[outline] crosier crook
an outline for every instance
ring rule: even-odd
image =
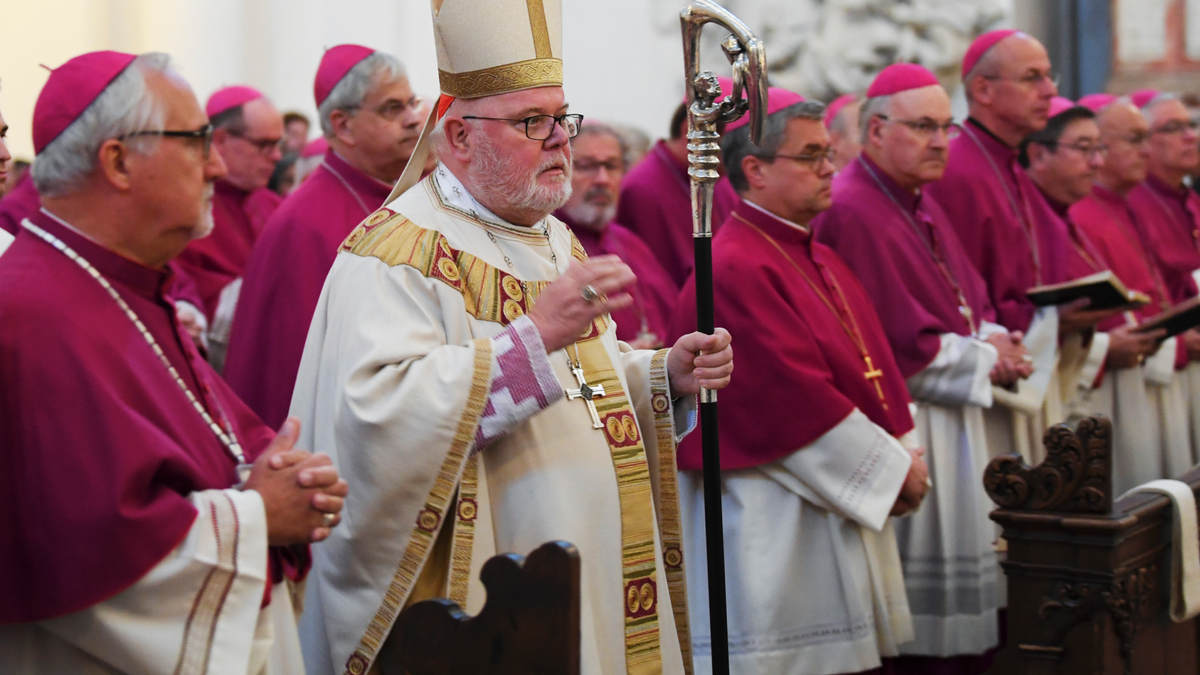
[[[750,116],[750,138],[756,145],[761,142],[766,120],[768,87],[766,76],[765,47],[746,25],[730,12],[709,0],[694,0],[680,15],[683,40],[688,113],[688,155],[695,249],[695,280],[698,330],[709,335],[715,332],[712,268],[712,222],[713,185],[718,178],[719,149],[717,123],[734,121],[748,112]],[[728,627],[724,560],[723,521],[721,510],[721,481],[716,392],[701,387],[700,398],[702,453],[712,666],[713,675],[729,675]],[[700,72],[700,40],[703,26],[712,22],[731,33],[722,43],[722,48],[732,67],[733,90],[718,102],[721,91],[712,72]]]

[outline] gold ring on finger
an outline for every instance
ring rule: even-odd
[[[587,303],[591,304],[596,302],[600,298],[600,294],[595,287],[588,283],[581,291],[581,296]]]

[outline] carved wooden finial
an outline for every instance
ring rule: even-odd
[[[1000,508],[1107,515],[1111,511],[1113,499],[1111,469],[1111,421],[1099,415],[1081,420],[1074,432],[1063,423],[1047,429],[1043,442],[1048,454],[1042,464],[1031,468],[1017,455],[995,457],[986,468],[983,479],[986,492]]]
[[[399,653],[403,669],[413,675],[578,675],[580,671],[580,558],[576,548],[567,542],[551,542],[541,546],[524,559],[514,554],[492,557],[482,568],[480,578],[487,592],[487,602],[477,617],[469,617],[452,601],[443,599],[419,602],[403,610],[392,631],[399,639]]]

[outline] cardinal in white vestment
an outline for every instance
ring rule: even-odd
[[[493,554],[530,551],[550,539],[572,542],[582,554],[581,671],[588,675],[681,674],[690,660],[674,462],[675,441],[694,425],[695,392],[725,387],[733,367],[728,334],[688,334],[665,351],[633,350],[617,340],[610,312],[630,305],[634,274],[613,255],[590,260],[564,224],[549,215],[569,198],[572,172],[569,139],[577,133],[581,116],[570,112],[562,88],[560,9],[557,3],[435,1],[434,23],[443,95],[390,201],[353,231],[341,247],[318,302],[300,366],[291,411],[302,419],[305,441],[330,454],[354,488],[337,535],[317,549],[301,631],[309,675],[404,672],[389,636],[399,611],[416,600],[447,596],[474,614],[486,599],[477,579],[480,566]],[[417,183],[430,145],[440,163]]]

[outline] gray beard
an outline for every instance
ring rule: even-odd
[[[599,230],[614,219],[617,208],[615,204],[604,206],[595,205],[584,202],[573,206],[569,206],[564,209],[565,213],[575,222],[584,227],[594,230]]]
[[[536,181],[540,173],[550,167],[558,165],[555,161],[549,160],[530,174],[520,175],[510,159],[499,151],[486,136],[479,134],[477,138],[479,151],[474,162],[467,169],[468,176],[480,201],[492,208],[496,205],[503,205],[512,210],[521,211],[534,216],[532,220],[540,220],[564,205],[570,198],[572,192],[571,177],[572,170],[569,155],[566,161],[562,181],[556,186],[542,186]]]

